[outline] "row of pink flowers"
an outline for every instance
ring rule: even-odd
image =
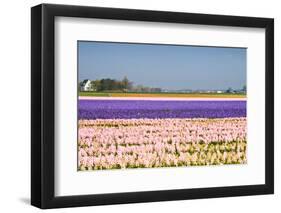
[[[246,118],[225,118],[221,119],[128,119],[96,120],[79,120],[79,140],[78,145],[79,151],[78,155],[79,167],[81,170],[88,169],[108,169],[113,168],[146,167],[178,166],[189,165],[206,165],[236,163],[246,163]]]

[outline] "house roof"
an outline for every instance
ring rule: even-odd
[[[87,79],[82,82],[82,86],[85,86],[86,84],[89,80],[90,79]]]

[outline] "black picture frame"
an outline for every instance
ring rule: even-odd
[[[79,6],[74,6],[47,4],[42,4],[31,8],[31,204],[42,209],[51,208],[69,207],[112,204],[132,203],[162,201],[205,198],[216,198],[220,197],[270,194],[274,193],[274,19],[268,18],[263,18],[217,15],[172,12],[108,8]],[[266,105],[265,152],[265,184],[259,185],[233,186],[206,188],[152,191],[121,193],[65,196],[56,197],[54,194],[55,185],[54,156],[55,109],[54,61],[55,57],[54,30],[54,21],[57,16],[109,19],[154,22],[230,26],[258,28],[264,28],[266,33],[265,64]]]

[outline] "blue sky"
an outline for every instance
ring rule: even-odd
[[[86,79],[94,80],[104,78],[110,78],[120,80],[125,76],[136,85],[140,85],[152,87],[159,87],[163,89],[177,90],[180,89],[190,89],[194,90],[199,89],[209,90],[218,89],[226,89],[230,87],[234,89],[239,89],[246,85],[246,48],[229,48],[209,47],[178,45],[138,44],[134,43],[120,43],[84,41],[78,41],[78,71],[79,81]]]

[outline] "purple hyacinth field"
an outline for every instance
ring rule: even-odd
[[[78,113],[79,119],[120,119],[143,118],[152,118],[156,119],[165,118],[218,118],[241,117],[246,117],[246,101],[188,101],[190,100],[182,101],[175,101],[171,100],[167,101],[163,100],[79,100],[79,108]]]
[[[133,99],[119,100],[109,98],[100,100],[98,99],[80,99],[78,103],[78,135],[79,139],[78,144],[78,167],[80,171],[89,170],[142,168],[189,166],[224,165],[229,164],[244,164],[247,162],[246,153],[247,144],[246,119],[246,100],[168,100],[149,100],[141,99],[137,100]]]

